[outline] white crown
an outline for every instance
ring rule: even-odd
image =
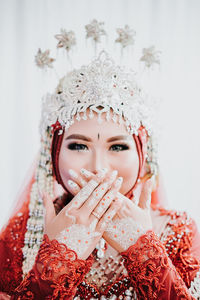
[[[98,121],[101,122],[101,114],[106,112],[106,119],[110,120],[111,116],[110,111],[112,108],[112,121],[121,123],[124,118],[128,132],[136,134],[138,129],[142,124],[147,130],[149,135],[151,135],[152,129],[153,108],[147,105],[147,95],[144,94],[136,82],[136,77],[133,71],[127,71],[123,68],[114,64],[114,62],[105,51],[101,51],[97,59],[93,60],[88,66],[82,66],[80,69],[70,72],[60,80],[59,84],[55,93],[46,95],[43,99],[43,103],[41,123],[41,133],[44,134],[46,130],[58,121],[66,130],[74,121],[74,117],[78,120],[92,118],[95,111],[98,115]],[[85,113],[89,108],[89,114]]]

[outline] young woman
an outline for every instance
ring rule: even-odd
[[[47,96],[44,102],[41,126],[41,151],[35,171],[7,225],[2,231],[0,245],[0,283],[1,299],[200,299],[200,236],[194,221],[184,213],[168,210],[164,208],[159,197],[156,152],[148,109],[144,103],[140,89],[133,78],[114,63],[106,53],[102,53],[99,57],[88,65],[66,75],[60,82],[55,94]]]

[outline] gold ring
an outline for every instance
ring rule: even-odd
[[[97,213],[93,211],[91,214],[92,214],[98,219],[100,219],[100,217]]]

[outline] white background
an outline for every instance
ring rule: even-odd
[[[89,23],[94,17],[105,22],[105,28],[113,31],[118,27],[123,27],[126,23],[136,30],[138,42],[142,47],[147,47],[153,44],[162,51],[162,63],[158,77],[157,86],[158,94],[162,95],[162,108],[159,114],[162,125],[160,148],[160,163],[165,185],[169,206],[181,210],[186,210],[194,218],[200,227],[200,196],[199,192],[200,182],[200,136],[199,132],[200,124],[200,2],[196,0],[79,0],[15,0],[0,0],[0,121],[0,226],[4,223],[10,208],[29,168],[32,163],[39,148],[39,135],[38,126],[40,117],[41,97],[47,85],[40,71],[34,66],[34,56],[39,47],[55,49],[56,41],[53,36],[60,31],[61,27],[74,30],[78,36],[84,33],[84,25]],[[87,55],[87,47],[82,47],[82,54]],[[50,83],[53,76],[50,72]]]

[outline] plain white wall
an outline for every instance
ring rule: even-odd
[[[196,220],[200,227],[200,197],[199,193],[200,179],[199,173],[200,167],[200,137],[199,133],[200,125],[200,20],[200,4],[198,0],[107,0],[1,0],[0,5],[0,100],[0,130],[1,134],[0,145],[0,226],[4,223],[9,210],[29,168],[32,163],[39,148],[39,135],[38,126],[40,117],[41,97],[47,85],[55,86],[55,78],[51,75],[48,84],[41,73],[34,65],[34,56],[39,47],[55,49],[56,42],[53,36],[60,31],[61,27],[72,29],[79,35],[83,34],[85,25],[94,18],[105,22],[105,27],[109,30],[128,24],[136,30],[138,43],[144,47],[154,44],[162,51],[162,63],[158,77],[157,90],[162,96],[162,106],[159,117],[162,122],[162,131],[160,143],[160,163],[170,207],[182,210],[187,210]],[[83,55],[87,54],[84,47]]]

